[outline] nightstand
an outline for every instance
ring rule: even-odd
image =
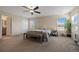
[[[51,33],[52,36],[58,36],[58,31],[56,30],[52,30]]]

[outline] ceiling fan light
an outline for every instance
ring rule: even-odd
[[[35,12],[32,10],[30,10],[30,12]]]
[[[25,6],[28,7],[29,9],[33,9],[37,6]]]

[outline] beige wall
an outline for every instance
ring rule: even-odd
[[[31,19],[35,22],[35,28],[45,28],[43,27],[50,29],[56,29],[57,25],[57,19],[61,17],[64,17],[62,16],[57,15],[54,15],[50,16],[45,16],[34,18]]]
[[[33,18],[28,18],[28,30],[32,30],[35,29],[35,19]]]
[[[28,27],[26,23],[28,23],[28,22],[25,18],[14,16],[12,18],[12,35],[16,35],[26,32],[28,29]]]

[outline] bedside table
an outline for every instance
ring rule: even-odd
[[[58,31],[56,30],[51,30],[51,35],[54,36],[58,36]]]

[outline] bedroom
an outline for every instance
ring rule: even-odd
[[[10,32],[9,33],[11,34],[9,34],[4,37],[3,37],[1,33],[2,33],[2,19],[0,19],[0,36],[1,40],[4,40],[2,44],[5,46],[1,46],[1,50],[0,51],[44,51],[44,48],[46,52],[47,51],[77,51],[76,46],[69,46],[68,45],[71,43],[73,44],[71,45],[75,44],[73,40],[70,40],[72,39],[64,36],[63,35],[67,34],[65,33],[65,29],[63,30],[59,30],[59,26],[58,28],[59,24],[58,22],[57,24],[57,20],[61,18],[66,17],[67,19],[71,19],[71,16],[75,15],[78,11],[79,9],[78,9],[79,7],[69,6],[39,6],[39,9],[36,11],[40,11],[40,14],[34,13],[29,13],[34,11],[29,11],[25,8],[22,6],[0,6],[0,16],[9,16],[10,18],[10,22],[9,26],[10,24],[9,28]],[[43,37],[40,35],[44,35],[43,34],[35,32],[33,31],[44,32],[46,33],[46,34],[45,38],[49,41],[45,42],[44,42],[41,44],[35,41],[27,40],[23,40],[23,34],[26,33],[26,35],[28,31],[31,31],[35,33],[33,35],[33,33],[29,35],[32,36],[34,35],[34,37],[38,36]],[[48,39],[48,37],[47,33],[52,34],[51,33],[55,35],[55,34],[58,36],[56,36],[51,35]],[[74,38],[76,32],[71,31],[73,32],[73,35],[71,34],[73,37]],[[60,28],[61,29],[63,29],[64,26],[62,25],[60,24],[61,25]],[[74,50],[71,48],[69,47],[75,47]],[[7,45],[7,40],[10,43],[8,44]],[[3,49],[5,48],[9,48],[7,50]],[[65,42],[67,42],[63,45],[61,45]],[[68,47],[67,48],[64,46],[68,46]],[[67,41],[63,41],[66,39]],[[45,46],[45,49],[44,47],[42,46]],[[37,47],[37,49],[34,48]],[[56,48],[57,46],[58,48],[58,49]],[[55,46],[52,45],[54,44]],[[53,40],[55,41],[52,41]],[[17,46],[18,45],[20,46]],[[16,48],[13,48],[14,47]]]

